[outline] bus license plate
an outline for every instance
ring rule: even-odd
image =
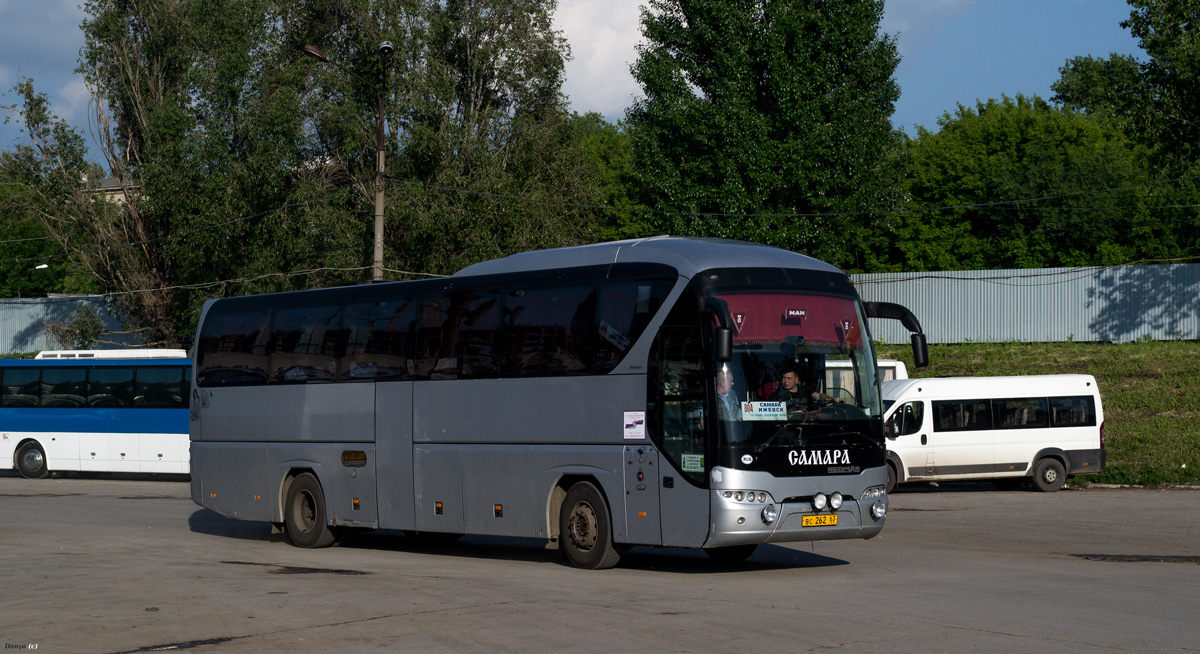
[[[813,515],[809,516],[803,516],[802,521],[802,527],[825,526],[833,526],[837,524],[837,515]]]

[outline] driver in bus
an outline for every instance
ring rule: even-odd
[[[781,387],[771,396],[770,400],[784,402],[788,412],[805,411],[815,407],[817,402],[832,403],[843,403],[842,399],[825,394],[805,386],[801,381],[800,372],[796,366],[787,366],[781,377]]]

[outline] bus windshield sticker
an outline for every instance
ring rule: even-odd
[[[626,411],[624,414],[624,438],[627,440],[645,440],[645,411]]]
[[[685,472],[704,472],[704,456],[701,454],[682,454],[682,467]]]
[[[606,322],[602,320],[599,326],[600,335],[615,346],[619,350],[623,352],[629,347],[629,339],[619,331]]]
[[[788,419],[788,414],[784,402],[776,401],[748,401],[742,403],[742,419],[748,421],[779,421]]]

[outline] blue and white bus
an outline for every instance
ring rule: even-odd
[[[761,543],[874,537],[884,525],[886,464],[881,402],[867,315],[901,319],[916,333],[920,323],[898,304],[863,304],[845,274],[830,265],[780,249],[729,241],[661,237],[520,254],[471,266],[446,279],[355,286],[215,300],[205,305],[199,322],[191,407],[193,501],[230,518],[276,523],[301,547],[328,546],[346,529],[395,529],[434,539],[481,534],[547,539],[580,568],[609,568],[634,545],[702,548],[717,560],[744,560]],[[801,402],[784,402],[777,394],[782,376],[810,388]],[[826,388],[826,365],[844,365],[837,389]],[[925,361],[924,335],[913,335],[917,362]]]
[[[71,471],[189,474],[188,405],[192,360],[185,357],[153,358],[138,357],[139,351],[133,350],[134,358],[114,358],[113,351],[95,351],[69,357],[32,359],[0,358],[0,461],[7,461],[26,478],[43,478],[52,472]]]

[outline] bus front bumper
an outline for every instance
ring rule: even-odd
[[[764,515],[765,506],[737,505],[719,501],[714,502],[709,537],[704,547],[723,547],[737,545],[845,539],[868,539],[878,535],[884,525],[888,501],[887,494],[877,498],[853,500],[847,498],[839,509],[816,510],[811,502],[801,501],[772,504],[776,513],[775,519],[769,522]]]

